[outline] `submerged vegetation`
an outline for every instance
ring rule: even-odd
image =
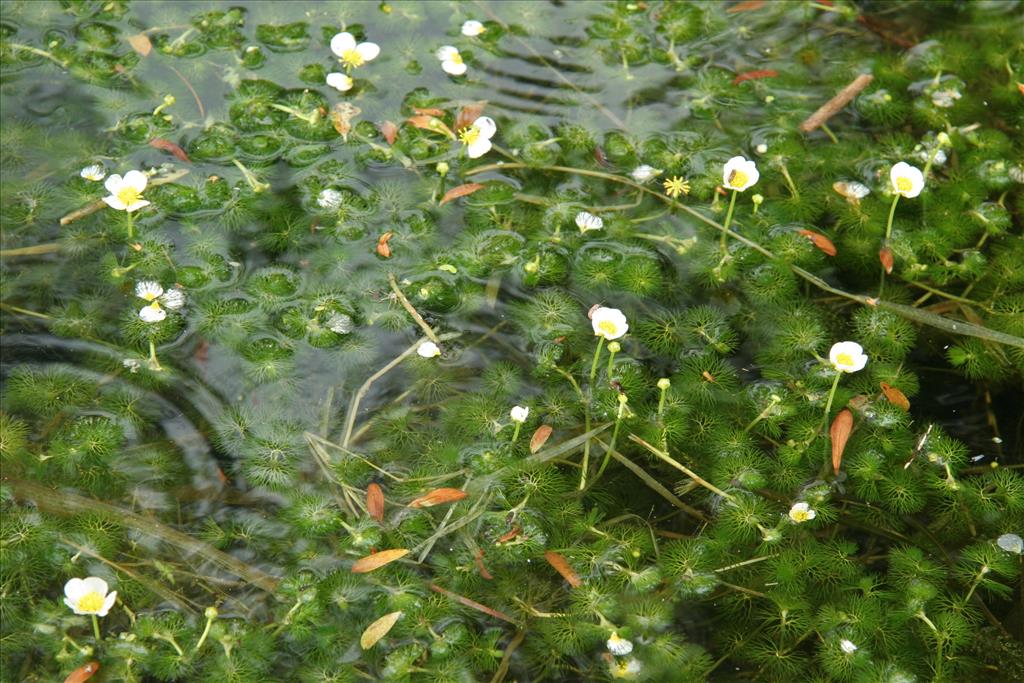
[[[1020,2],[855,2],[359,3],[145,3],[122,0],[3,1],[0,25],[3,402],[0,417],[0,608],[3,681],[473,681],[1012,681],[1024,679],[1024,486],[1020,408],[1024,358],[1024,10]]]

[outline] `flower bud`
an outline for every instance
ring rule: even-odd
[[[664,391],[671,387],[671,381],[667,378],[662,378],[657,381],[657,386],[660,390]]]
[[[215,606],[210,606],[204,611],[204,615],[208,620],[212,620],[217,618],[219,613]]]
[[[608,344],[608,348],[609,352],[613,353],[617,353],[621,350],[621,346],[618,342],[614,341]]]
[[[450,169],[449,164],[442,161],[437,164],[435,168],[438,174],[443,177],[446,176]]]
[[[763,203],[764,199],[763,195],[759,194],[754,194],[751,198],[753,202],[756,206],[760,206]]]

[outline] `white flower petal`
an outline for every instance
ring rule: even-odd
[[[85,179],[96,182],[103,180],[106,175],[106,171],[101,165],[93,164],[81,169],[79,176]]]
[[[850,373],[855,372],[864,368],[868,360],[868,358],[860,344],[850,341],[835,343],[830,349],[829,358],[830,362],[837,371]]]
[[[344,73],[336,72],[330,72],[326,78],[326,84],[342,92],[348,91],[353,87],[354,83],[353,79]]]
[[[459,51],[456,47],[449,45],[439,47],[435,52],[437,59],[441,61],[448,61],[459,55]]]
[[[77,578],[73,578],[66,582],[64,589],[66,600],[70,606],[74,607],[71,602],[76,603],[81,596],[88,592],[88,589],[86,589],[84,580]]]
[[[475,37],[485,32],[486,28],[480,21],[474,20],[467,20],[462,24],[461,31],[462,35],[469,37]]]
[[[492,118],[485,116],[480,116],[474,121],[473,126],[479,130],[481,138],[488,139],[494,136],[496,129],[496,124]]]
[[[492,146],[491,141],[481,135],[478,139],[467,147],[467,153],[470,158],[479,158],[488,152]]]
[[[124,210],[130,213],[138,210],[151,204],[148,200],[139,199],[131,204],[124,207],[123,211]]]
[[[101,198],[107,205],[116,210],[126,210],[127,205],[122,202],[116,195],[111,195]]]
[[[93,576],[83,579],[83,586],[86,593],[96,592],[102,595],[106,595],[109,588],[107,583],[104,579]]]
[[[368,62],[373,60],[380,54],[380,46],[371,42],[364,42],[356,46],[355,51],[361,56],[364,61]]]
[[[726,188],[741,191],[745,190],[757,183],[759,178],[759,174],[754,161],[748,160],[741,156],[735,156],[728,160],[723,168],[723,184]]]
[[[603,227],[603,219],[586,211],[580,211],[575,218],[575,223],[582,233],[593,230],[601,230]]]
[[[600,336],[609,341],[619,339],[627,333],[629,326],[626,318],[622,312],[618,309],[603,307],[599,307],[593,312],[591,320],[593,329],[595,336]]]
[[[121,190],[124,185],[122,177],[118,174],[113,174],[108,177],[104,183],[105,189],[113,195],[115,195]]]
[[[168,308],[174,310],[181,308],[185,303],[185,295],[180,289],[172,288],[166,292],[161,299],[162,304]]]
[[[100,617],[105,617],[113,606],[116,601],[117,595],[117,591],[112,591],[106,598],[102,607],[96,614]]]
[[[890,172],[890,179],[894,191],[907,198],[913,198],[918,196],[924,188],[924,178],[922,173],[919,169],[904,162],[899,162],[893,166]]]
[[[653,178],[661,172],[648,164],[642,164],[634,169],[630,174],[635,181],[641,183],[645,182]]]
[[[135,291],[136,296],[147,301],[151,301],[161,296],[164,292],[163,288],[158,282],[152,281],[141,281],[136,284]]]
[[[458,76],[464,75],[467,70],[467,65],[461,61],[455,61],[447,60],[442,63],[442,69],[447,73],[451,75]]]
[[[518,405],[511,408],[510,415],[511,419],[515,422],[522,423],[526,421],[530,412],[528,407],[518,406]]]
[[[162,308],[155,308],[152,306],[145,306],[139,310],[139,316],[144,322],[151,323],[162,322],[166,317],[166,311]]]
[[[342,32],[335,35],[331,40],[330,46],[333,53],[340,58],[348,51],[356,47],[356,42],[354,36],[350,33],[346,32]]]
[[[146,175],[140,171],[136,170],[132,170],[125,174],[122,180],[124,186],[130,187],[140,193],[144,191],[148,183],[148,179]]]
[[[423,341],[417,349],[417,354],[424,358],[433,358],[441,355],[441,350],[433,341]]]

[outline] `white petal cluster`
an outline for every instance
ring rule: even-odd
[[[370,42],[357,43],[355,38],[350,32],[342,32],[335,35],[331,40],[330,46],[332,51],[342,62],[348,68],[354,68],[359,67],[376,58],[380,53],[380,48],[377,44]]]
[[[816,511],[812,509],[808,503],[804,502],[798,502],[792,506],[788,514],[789,518],[795,523],[801,523],[812,520],[816,517]]]
[[[510,417],[513,422],[520,423],[524,423],[528,418],[530,412],[528,407],[516,405],[510,410]]]
[[[450,45],[446,45],[441,47],[435,52],[435,56],[441,61],[442,70],[450,75],[459,76],[466,74],[467,66],[463,60],[459,50],[455,47]]]
[[[93,164],[82,168],[79,174],[81,178],[95,182],[102,181],[106,176],[106,172],[103,166],[98,164]]]
[[[582,234],[593,230],[601,230],[603,227],[603,219],[586,211],[580,211],[575,218],[575,223]]]
[[[185,296],[181,290],[175,288],[165,291],[159,283],[154,281],[141,281],[136,284],[135,295],[149,303],[141,308],[138,315],[144,322],[151,323],[162,322],[166,317],[166,309],[176,310],[184,306]]]
[[[65,604],[73,610],[75,614],[86,615],[106,616],[118,597],[116,591],[108,593],[108,585],[102,578],[90,576],[84,579],[72,578],[64,586]]]
[[[843,341],[835,344],[830,348],[829,359],[834,368],[840,372],[850,373],[858,371],[864,368],[868,360],[868,356],[864,352],[860,344],[850,341]]]
[[[630,174],[634,181],[641,183],[647,182],[662,172],[647,164],[642,164],[634,169]]]
[[[417,349],[418,355],[424,358],[433,358],[441,355],[441,351],[438,345],[431,341],[423,341]]]
[[[893,166],[890,172],[890,178],[893,189],[895,192],[906,198],[913,198],[918,196],[924,188],[924,178],[921,170],[904,162],[899,162]]]
[[[607,649],[612,655],[619,656],[624,656],[630,654],[633,650],[633,643],[627,639],[622,638],[615,632],[613,632],[607,641]]]
[[[599,336],[609,341],[615,340],[620,338],[626,334],[629,328],[627,320],[623,313],[618,309],[603,307],[598,307],[593,313],[591,317],[592,326],[595,336]]]
[[[336,89],[341,92],[345,92],[351,89],[354,85],[354,80],[346,74],[339,72],[329,72],[326,77],[326,83],[327,85]]]
[[[480,158],[492,148],[491,138],[496,134],[496,124],[490,117],[480,116],[469,126],[459,131],[459,138],[466,146],[469,158]]]
[[[126,211],[130,213],[147,206],[150,202],[142,198],[142,193],[146,188],[148,180],[145,174],[137,170],[133,170],[123,175],[113,174],[107,178],[104,185],[110,195],[103,198],[104,202],[113,209]]]
[[[486,28],[483,23],[477,20],[467,20],[462,24],[461,31],[462,35],[469,37],[475,37],[480,35],[486,31]]]
[[[734,156],[727,161],[723,168],[723,186],[728,189],[739,191],[743,191],[756,184],[759,179],[759,172],[754,161],[748,160],[742,156]]]

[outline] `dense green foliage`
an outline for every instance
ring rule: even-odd
[[[0,417],[0,598],[2,681],[53,681],[96,659],[102,681],[667,681],[738,680],[891,683],[1024,680],[1022,556],[1005,534],[1024,534],[1024,485],[1020,412],[1024,354],[1024,13],[1019,2],[576,3],[156,3],[4,0],[0,32],[3,402]],[[103,205],[104,187],[78,173],[96,163],[109,174],[148,170],[147,206],[131,214]],[[94,626],[63,603],[64,582],[94,574],[118,592],[117,605]],[[381,56],[353,70],[354,88],[340,93],[324,81],[338,66],[329,42],[340,30],[381,45]],[[798,124],[862,72],[875,80],[821,130],[803,134]],[[469,159],[458,135],[481,112],[498,123],[492,150]],[[595,336],[587,312],[596,304],[622,310],[630,330],[613,345]],[[739,154],[757,161],[761,179],[742,193],[724,190],[723,163]],[[894,201],[889,169],[902,160],[925,170],[924,192]],[[827,360],[832,344],[857,341],[870,358],[864,370],[840,375]],[[162,284],[165,318],[151,323],[140,317],[139,282]],[[829,426],[846,408],[854,426],[836,474]],[[433,51],[447,43],[460,49],[468,75],[446,77]],[[387,548],[410,553],[368,573],[352,573],[353,562]],[[359,640],[373,621],[399,611],[395,625],[372,646]],[[602,229],[578,229],[580,210],[602,217]],[[429,333],[440,346],[439,358],[416,353]],[[469,18],[486,22],[479,37],[459,33]],[[955,416],[945,400],[966,396],[967,414]],[[630,640],[633,652],[611,652],[610,637]],[[372,484],[383,490],[383,515],[367,495]],[[893,270],[882,275],[881,248],[891,249]],[[522,425],[509,416],[514,405],[530,408]],[[662,181],[685,180],[669,198]]]

